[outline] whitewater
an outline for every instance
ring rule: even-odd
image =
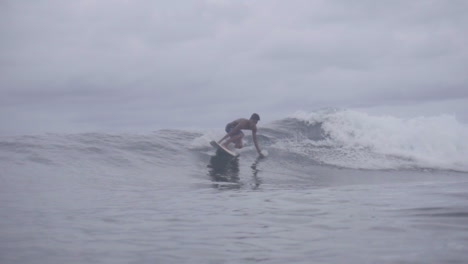
[[[259,123],[258,141],[267,157],[259,158],[247,131],[239,159],[231,159],[217,154],[208,142],[223,137],[223,124],[217,129],[200,129],[196,130],[166,129],[144,133],[98,133],[29,135],[0,137],[0,204],[0,263],[418,263],[466,263],[468,256],[468,126],[449,115],[404,118],[387,115],[372,115],[363,111],[343,109],[326,109],[312,112],[297,112],[287,117],[265,124]]]

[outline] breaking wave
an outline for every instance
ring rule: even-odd
[[[285,119],[273,123],[270,127],[269,131],[276,140],[271,147],[306,156],[312,160],[325,164],[348,168],[365,169],[407,169],[420,168],[468,171],[468,126],[457,121],[455,117],[446,115],[430,117],[421,117],[405,119],[389,116],[373,116],[366,113],[350,110],[340,110],[328,109],[310,113],[298,112]]]
[[[269,123],[259,125],[259,145],[271,154],[268,158],[303,165],[320,165],[357,169],[387,170],[412,169],[428,169],[468,171],[468,126],[459,122],[452,116],[447,115],[404,119],[391,116],[374,116],[363,112],[348,110],[329,109],[313,112],[297,112],[286,118]],[[5,169],[33,164],[42,166],[71,168],[75,170],[87,169],[114,170],[159,167],[192,167],[198,161],[192,157],[215,154],[208,141],[221,138],[224,132],[220,129],[211,131],[162,130],[145,134],[112,134],[98,133],[76,134],[49,134],[37,136],[0,137],[0,166]],[[251,136],[246,133],[245,148],[240,151],[241,159],[256,155]]]

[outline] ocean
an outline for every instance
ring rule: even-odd
[[[386,115],[372,115],[362,111],[327,109],[314,112],[297,112],[285,118],[264,124],[259,122],[258,139],[266,158],[258,158],[248,131],[238,159],[232,159],[216,153],[208,142],[222,138],[224,123],[217,129],[166,129],[143,133],[110,133],[48,134],[0,137],[0,263],[58,263],[307,263],[468,263],[468,126],[450,115],[404,118]]]

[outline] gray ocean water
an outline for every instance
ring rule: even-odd
[[[0,264],[17,263],[468,263],[468,173],[458,168],[465,166],[456,160],[453,169],[441,168],[439,163],[433,166],[414,157],[385,155],[368,147],[358,146],[354,149],[323,142],[333,136],[325,132],[324,123],[309,123],[294,119],[285,119],[260,129],[260,144],[269,155],[262,159],[257,157],[249,135],[238,159],[229,159],[217,154],[207,142],[218,134],[205,131],[165,130],[142,134],[53,134],[0,138]]]

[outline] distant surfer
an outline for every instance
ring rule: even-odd
[[[251,130],[254,144],[257,151],[259,155],[263,157],[263,155],[258,145],[256,133],[257,131],[257,127],[256,125],[260,119],[258,114],[255,113],[251,115],[250,119],[240,118],[231,122],[227,124],[225,130],[227,133],[222,139],[217,142],[226,148],[228,148],[229,143],[234,143],[236,148],[241,149],[243,146],[242,138],[245,136],[242,130]],[[227,139],[223,144],[222,142],[226,139]]]

